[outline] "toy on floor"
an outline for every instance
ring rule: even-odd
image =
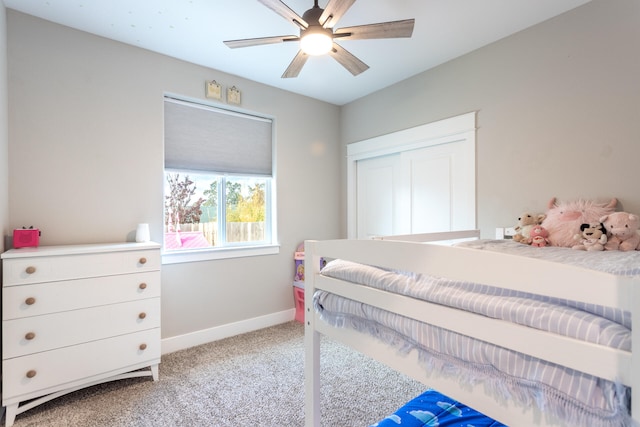
[[[600,222],[595,223],[585,223],[580,225],[580,233],[575,235],[574,238],[579,243],[571,247],[576,250],[597,251],[603,251],[608,240],[605,226]]]
[[[602,222],[599,219],[614,212],[617,204],[617,199],[613,198],[607,203],[600,203],[595,201],[582,199],[571,201],[558,203],[554,197],[548,202],[548,209],[546,216],[541,225],[547,229],[549,233],[549,244],[552,246],[571,247],[576,244],[574,236],[580,228],[581,224]]]

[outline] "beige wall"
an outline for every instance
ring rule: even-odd
[[[633,172],[640,154],[640,63],[638,45],[640,38],[640,3],[636,0],[595,0],[585,6],[340,108],[259,84],[53,24],[8,10],[9,146],[0,132],[0,223],[4,234],[14,227],[31,223],[43,229],[42,244],[130,240],[137,222],[150,222],[154,240],[162,237],[162,96],[165,91],[202,99],[204,81],[212,79],[241,88],[244,108],[276,117],[279,221],[281,255],[163,266],[163,337],[172,337],[293,308],[291,292],[292,252],[304,238],[332,238],[346,235],[344,160],[348,143],[472,111],[478,111],[478,223],[488,237],[496,226],[512,225],[521,210],[543,210],[549,197],[619,197],[623,208],[640,214],[640,203]],[[0,11],[0,53],[5,33]],[[5,81],[0,57],[0,86]],[[0,111],[0,124],[4,125],[7,116]],[[9,176],[4,166],[10,158]]]
[[[163,294],[162,317],[163,337],[171,337],[287,310],[293,308],[292,280],[294,272],[293,254],[299,242],[307,238],[339,238],[339,200],[335,195],[340,185],[338,126],[325,126],[340,122],[338,107],[44,21],[8,9],[10,185],[9,192],[9,215],[11,226],[34,225],[42,229],[42,245],[101,242],[116,242],[133,239],[137,223],[150,222],[152,240],[162,241],[163,201],[163,94],[167,92],[204,99],[204,81],[214,79],[226,86],[236,85],[242,92],[242,108],[275,117],[277,145],[277,192],[280,251],[279,255],[162,266],[162,290]]]
[[[623,209],[640,214],[640,194],[635,173],[640,155],[640,0],[595,0],[586,5],[352,103],[342,108],[342,140],[345,144],[477,110],[477,179],[478,225],[486,238],[493,236],[495,226],[514,226],[517,216],[524,210],[545,211],[548,200],[554,195],[562,199],[618,197]]]

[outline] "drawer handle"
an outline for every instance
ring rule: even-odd
[[[147,344],[143,343],[141,345],[140,343],[139,349],[142,350],[146,350],[147,346]]]
[[[139,263],[142,264],[146,264],[147,260],[145,257],[141,257],[139,260]]]
[[[147,284],[145,283],[140,283],[139,288],[139,289],[143,290],[147,288]]]
[[[36,334],[32,332],[27,332],[29,333],[25,334],[25,339],[28,340],[33,340],[35,338]]]
[[[28,274],[32,274],[36,272],[36,267],[32,266],[30,266],[26,268],[25,272]]]
[[[141,312],[138,317],[140,318],[138,319],[142,319],[146,318],[146,313],[142,312]]]
[[[35,304],[36,300],[34,297],[29,297],[25,300],[25,304],[27,305],[31,305]]]
[[[26,373],[26,377],[29,378],[34,378],[36,376],[37,372],[34,370],[30,370]]]

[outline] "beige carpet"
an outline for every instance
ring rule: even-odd
[[[283,427],[304,425],[304,368],[303,327],[301,323],[291,322],[273,327],[177,352],[163,356],[158,383],[146,378],[122,380],[88,388],[51,401],[17,416],[14,427],[38,426],[43,427],[53,426],[104,427],[138,426],[153,427],[176,426],[200,427],[247,426]],[[321,370],[322,388],[322,425],[329,427],[353,427],[368,426],[392,412],[404,402],[421,393],[426,387],[376,362],[337,343],[324,339],[321,344],[322,360]]]

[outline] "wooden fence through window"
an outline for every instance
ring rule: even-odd
[[[265,241],[265,222],[231,222],[226,225],[227,242],[232,243],[242,242]],[[202,232],[206,240],[214,247],[218,239],[218,222],[206,222],[208,223],[188,224],[180,224],[180,231],[185,232]]]

